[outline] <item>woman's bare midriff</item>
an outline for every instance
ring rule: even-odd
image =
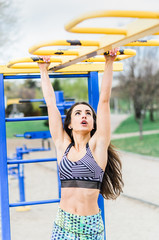
[[[75,188],[61,188],[61,195],[60,208],[67,212],[83,216],[94,215],[98,213],[99,213],[99,209],[97,201],[98,199],[99,194],[99,190],[97,189],[76,188]]]

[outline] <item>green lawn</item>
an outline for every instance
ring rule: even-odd
[[[116,133],[122,133],[137,132],[139,131],[139,127],[137,122],[135,121],[134,116],[131,116],[128,118],[120,124],[118,128],[113,132]],[[144,120],[143,121],[143,131],[152,130],[159,130],[159,119],[156,118],[154,118],[158,120],[156,120],[153,122],[152,123],[149,119],[149,115],[147,113],[146,116]]]
[[[40,120],[42,121],[37,120],[39,121],[31,121],[15,122],[7,122],[6,124],[6,128],[7,138],[11,138],[14,137],[14,134],[23,134],[24,132],[37,131],[45,131],[49,130],[47,126],[44,125],[45,120]]]
[[[145,135],[143,136],[143,140],[140,140],[139,137],[123,138],[125,139],[112,140],[112,143],[119,149],[140,154],[152,156],[157,157],[159,157],[159,134],[154,134],[150,135]]]

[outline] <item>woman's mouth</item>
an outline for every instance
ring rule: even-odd
[[[80,123],[83,125],[85,125],[89,123],[85,120],[84,120]]]

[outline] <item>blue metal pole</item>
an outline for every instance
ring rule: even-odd
[[[10,122],[25,121],[32,121],[39,120],[37,121],[42,120],[48,120],[48,116],[42,116],[40,117],[29,117],[15,118],[8,118],[4,119],[7,121],[5,122]],[[65,118],[65,115],[62,115],[61,118]]]
[[[21,164],[24,163],[22,164],[27,163],[31,163],[44,162],[48,162],[57,161],[57,158],[47,158],[45,159],[35,159],[21,160],[13,159],[15,160],[8,160],[7,163],[10,164]]]
[[[52,203],[56,203],[60,202],[60,199],[51,199],[47,200],[33,201],[26,202],[12,203],[8,206],[11,207],[16,207],[23,206],[32,205],[47,204]]]
[[[57,164],[56,163],[57,167],[57,173],[58,187],[58,195],[61,200],[61,183],[59,174],[59,170],[58,161],[56,162]]]
[[[90,72],[88,79],[88,94],[89,104],[93,107],[96,112],[97,112],[97,108],[99,99],[99,93],[98,76],[98,72]],[[101,194],[99,194],[98,203],[100,210],[101,208],[102,217],[104,225],[104,240],[106,240],[106,234],[105,219],[104,202],[104,200]]]
[[[49,78],[79,78],[84,77],[82,78],[86,77],[86,78],[90,75],[86,74],[56,74],[58,75],[54,74],[54,75],[49,74]],[[26,74],[24,75],[18,75],[6,76],[3,78],[8,80],[11,79],[40,79],[41,76],[39,74],[33,75]]]
[[[20,202],[24,202],[25,200],[25,191],[24,176],[24,164],[18,164],[18,174],[19,188],[19,192]],[[18,160],[22,160],[23,159],[23,155],[20,151],[19,153],[19,148],[16,148],[16,156]]]
[[[1,219],[1,226],[2,233],[1,231],[2,240],[9,240],[11,239],[10,228],[10,220],[9,203],[9,199],[8,182],[8,178],[7,159],[7,155],[6,138],[6,134],[5,115],[5,111],[4,92],[4,83],[3,74],[0,74],[0,199]]]
[[[25,200],[25,193],[24,178],[24,165],[22,164],[18,164],[18,174],[19,186],[19,190],[20,202],[26,201]]]

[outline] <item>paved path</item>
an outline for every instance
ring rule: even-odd
[[[130,133],[116,134],[112,134],[111,138],[114,139],[118,139],[130,137],[137,136],[139,136],[139,132],[134,132],[136,133]],[[143,131],[143,135],[145,135],[158,134],[159,132],[159,130],[150,130],[148,131]]]

